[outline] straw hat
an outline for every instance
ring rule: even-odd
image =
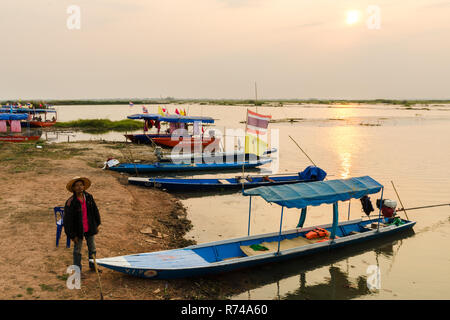
[[[74,177],[67,183],[66,188],[69,192],[73,192],[73,188],[72,190],[73,184],[77,181],[82,180],[84,183],[85,190],[86,190],[91,186],[91,182],[88,178],[84,177]]]

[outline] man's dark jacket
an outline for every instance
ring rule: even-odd
[[[77,198],[75,194],[67,200],[64,209],[64,216],[63,220],[64,224],[64,228],[66,235],[71,239],[77,237],[81,240],[84,234],[83,230],[82,215],[82,210],[80,201]],[[84,235],[89,236],[94,235],[98,233],[98,227],[101,223],[99,211],[92,195],[84,191],[86,201],[88,224],[89,227],[88,232]]]

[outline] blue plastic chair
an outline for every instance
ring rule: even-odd
[[[56,225],[57,229],[56,230],[56,247],[58,247],[59,242],[61,235],[63,227],[64,209],[64,207],[54,207],[54,212]],[[66,247],[69,248],[70,248],[70,239],[68,236],[66,242]]]

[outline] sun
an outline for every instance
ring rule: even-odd
[[[350,25],[356,24],[359,20],[360,12],[356,10],[351,10],[347,12],[347,15],[346,22],[349,26]]]

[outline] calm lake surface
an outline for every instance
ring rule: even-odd
[[[414,106],[409,110],[402,106],[372,105],[292,105],[281,107],[258,107],[258,112],[272,115],[272,119],[301,118],[299,122],[270,123],[269,128],[278,130],[279,140],[276,164],[279,173],[298,172],[312,164],[288,136],[292,136],[314,162],[328,173],[330,179],[334,179],[369,175],[385,186],[384,197],[398,201],[391,183],[393,181],[406,208],[445,203],[450,203],[450,105]],[[268,265],[253,271],[249,281],[251,289],[232,297],[241,299],[450,299],[450,249],[450,206],[408,211],[408,218],[417,222],[412,233],[337,251],[333,253],[293,260],[282,264]],[[181,197],[194,227],[186,237],[194,239],[199,243],[244,236],[247,234],[249,199],[239,193],[196,196],[186,194]],[[141,112],[141,106],[57,106],[59,121],[82,119],[107,118],[121,121],[128,115]],[[190,115],[212,116],[216,121],[216,129],[243,129],[247,106],[183,105]],[[252,197],[251,234],[279,231],[280,207]],[[332,222],[332,205],[309,208],[305,226]],[[123,133],[111,133],[96,135],[73,133],[69,141],[97,139],[124,141]],[[283,230],[295,228],[299,218],[299,209],[284,209]],[[366,280],[375,273],[367,268],[372,265],[380,267],[381,289],[369,291]],[[362,218],[363,214],[359,200],[350,201],[350,219]],[[340,220],[348,220],[348,202],[340,202]],[[67,141],[67,135],[47,132],[50,141]],[[157,106],[148,104],[149,113],[156,113]],[[166,105],[172,114],[179,105]],[[374,206],[379,194],[370,196]],[[232,177],[240,173],[236,172],[220,175]],[[201,175],[208,178],[214,175]]]

